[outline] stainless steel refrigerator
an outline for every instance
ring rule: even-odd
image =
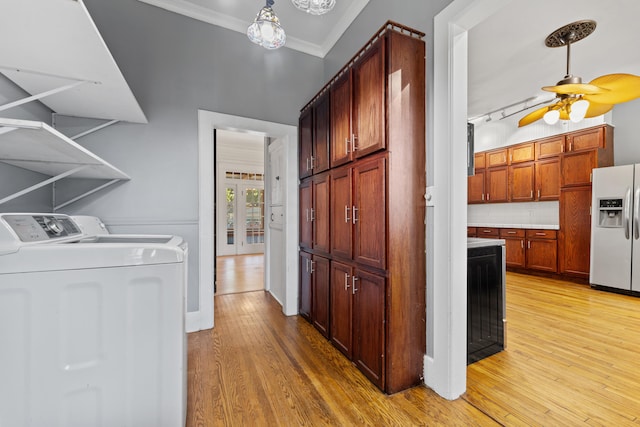
[[[630,291],[640,292],[640,164],[593,169],[592,192],[590,283],[593,285]]]

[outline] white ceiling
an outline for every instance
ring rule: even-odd
[[[319,16],[310,15],[295,8],[290,0],[276,0],[272,7],[285,31],[287,39],[285,46],[289,48],[323,58],[370,0],[337,0],[334,8],[326,14]],[[246,34],[247,27],[251,24],[262,7],[266,4],[265,0],[139,0],[139,1],[206,22]]]
[[[571,73],[582,77],[585,83],[605,74],[622,73],[640,74],[640,51],[635,44],[640,39],[636,27],[640,13],[640,0],[541,0],[531,1],[513,0],[489,19],[469,31],[469,64],[468,117],[474,117],[534,97],[539,101],[553,98],[553,94],[539,90],[543,86],[553,85],[566,75],[566,48],[548,48],[543,44],[546,36],[558,28],[577,20],[590,19],[597,21],[596,32],[572,46]],[[289,0],[277,0],[273,7],[287,33],[286,47],[322,57],[326,54],[367,4],[369,0],[337,0],[334,10],[323,16],[313,16],[297,10]],[[142,2],[243,33],[266,1],[257,0],[138,0]],[[507,114],[522,108],[522,104],[507,110]]]
[[[540,90],[542,86],[554,85],[566,75],[566,48],[549,48],[544,45],[545,38],[555,30],[574,21],[589,19],[597,21],[596,31],[571,47],[571,74],[582,77],[584,84],[602,75],[616,73],[640,74],[640,49],[636,46],[640,38],[638,31],[640,12],[640,0],[538,0],[534,1],[513,1],[489,19],[469,31],[469,64],[468,117],[480,115],[535,96],[545,99],[553,98],[554,94]],[[518,109],[514,106],[507,114]]]

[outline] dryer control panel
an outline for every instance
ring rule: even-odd
[[[46,241],[57,238],[79,236],[82,234],[79,228],[69,216],[60,214],[4,214],[1,219],[9,226],[22,242],[31,242]]]

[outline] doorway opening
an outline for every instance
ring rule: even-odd
[[[214,294],[218,295],[261,290],[265,289],[264,271],[265,249],[265,189],[264,185],[265,167],[265,137],[253,134],[229,130],[216,130],[215,137],[215,233],[215,263]]]

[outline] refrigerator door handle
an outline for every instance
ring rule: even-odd
[[[630,225],[631,207],[631,188],[628,187],[625,196],[625,206],[623,212],[623,218],[625,234],[625,238],[628,240],[630,239],[630,231],[631,223]],[[635,205],[634,207],[634,213],[635,211]]]
[[[636,186],[634,194],[634,200],[633,221],[634,237],[637,241],[640,237],[640,217],[639,219],[640,213],[640,186]]]

